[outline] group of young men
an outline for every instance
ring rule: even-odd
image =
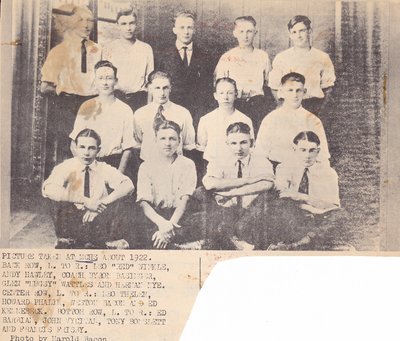
[[[64,41],[50,51],[42,70],[42,92],[55,94],[55,143],[58,147],[59,162],[43,185],[43,195],[57,202],[56,229],[56,248],[94,248],[263,249],[325,248],[334,246],[334,240],[327,237],[332,229],[345,225],[345,213],[340,207],[337,173],[330,167],[328,145],[321,120],[315,115],[320,111],[334,84],[335,76],[332,62],[327,54],[311,46],[311,21],[305,16],[296,16],[288,23],[289,35],[294,46],[277,55],[271,65],[267,52],[253,47],[253,41],[257,31],[255,18],[248,16],[235,18],[233,34],[239,45],[223,54],[214,68],[207,53],[193,43],[196,16],[188,11],[179,11],[175,17],[173,32],[176,36],[176,44],[156,58],[155,64],[151,46],[136,38],[137,16],[132,9],[120,11],[115,19],[121,37],[102,47],[88,39],[93,26],[93,16],[87,8],[75,7],[72,12],[73,25],[65,34]],[[268,84],[276,100],[276,109],[268,113],[265,93]],[[218,105],[213,111],[210,106],[212,95]]]

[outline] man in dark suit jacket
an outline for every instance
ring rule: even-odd
[[[173,87],[172,88],[171,99],[173,102],[183,106],[191,112],[195,129],[197,128],[200,117],[208,112],[212,103],[213,81],[213,72],[214,64],[208,54],[193,43],[193,38],[195,31],[195,16],[192,12],[184,10],[175,14],[173,31],[176,36],[176,41],[175,46],[165,50],[158,58],[157,69],[169,73],[172,78]]]

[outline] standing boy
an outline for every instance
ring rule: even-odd
[[[278,95],[284,100],[282,106],[268,114],[262,121],[256,143],[256,153],[261,156],[268,158],[273,164],[275,168],[280,163],[291,157],[293,136],[295,136],[302,131],[312,131],[319,136],[321,143],[320,147],[321,149],[318,155],[318,160],[329,164],[329,160],[330,156],[326,136],[321,120],[313,114],[302,107],[302,99],[306,93],[304,76],[297,73],[289,73],[282,77]]]
[[[212,101],[211,91],[212,87],[212,81],[213,63],[210,59],[209,55],[196,44],[193,41],[195,33],[195,23],[196,19],[195,14],[186,10],[175,13],[173,32],[176,36],[175,46],[163,50],[158,59],[158,65],[157,69],[166,72],[171,75],[173,87],[171,94],[171,100],[176,103],[188,109],[193,116],[193,123],[196,128],[200,118],[209,107],[209,105]]]
[[[42,190],[44,196],[58,203],[57,214],[55,224],[57,240],[56,248],[103,248],[107,247],[116,248],[127,248],[128,231],[118,218],[120,214],[118,207],[115,203],[132,192],[134,187],[130,179],[108,164],[96,161],[96,156],[100,150],[101,140],[98,134],[90,129],[85,129],[78,133],[75,141],[76,147],[76,156],[63,162],[55,167],[48,179],[44,182]],[[109,195],[108,188],[113,190]]]
[[[192,151],[195,147],[195,133],[190,112],[185,108],[170,101],[171,85],[171,79],[169,75],[164,72],[158,71],[153,71],[149,76],[149,81],[148,85],[149,91],[152,97],[152,102],[143,107],[138,109],[134,114],[133,118],[134,128],[134,137],[135,143],[134,147],[138,152],[140,149],[140,156],[141,160],[146,161],[159,156],[158,149],[155,142],[155,138],[154,127],[161,121],[167,120],[177,123],[180,129],[180,143],[177,150],[178,154],[182,154],[182,151]]]
[[[66,31],[62,42],[49,51],[45,62],[42,68],[41,87],[41,91],[44,93],[58,96],[49,98],[54,102],[51,110],[49,122],[49,142],[54,145],[56,154],[56,161],[59,162],[70,156],[68,134],[71,132],[78,109],[83,102],[94,96],[96,92],[93,86],[94,74],[94,66],[101,58],[101,49],[99,45],[89,39],[89,36],[93,28],[93,15],[87,7],[81,7],[73,6],[70,24]]]
[[[89,128],[98,132],[102,140],[102,147],[97,155],[98,159],[107,163],[116,168],[124,174],[128,174],[130,170],[128,166],[131,158],[132,150],[134,145],[133,134],[133,113],[129,106],[115,97],[114,88],[117,83],[117,69],[108,61],[103,60],[97,63],[95,67],[95,85],[99,94],[98,96],[83,103],[79,109],[74,126],[74,128],[70,135],[71,140],[71,150],[75,156],[75,140],[77,135],[82,129]]]
[[[244,16],[235,18],[233,34],[238,42],[238,46],[228,51],[222,55],[215,69],[215,79],[226,77],[230,77],[236,81],[238,89],[238,99],[236,103],[238,109],[247,115],[252,119],[256,133],[262,120],[265,115],[266,105],[264,93],[264,89],[271,67],[269,58],[267,52],[254,47],[254,39],[257,33],[256,24],[256,20],[251,16]]]
[[[246,221],[245,215],[253,215],[256,206],[263,205],[265,197],[260,195],[258,203],[254,202],[260,193],[266,192],[273,187],[273,175],[271,163],[264,158],[259,158],[251,152],[253,141],[250,128],[247,124],[240,122],[230,124],[226,131],[226,142],[229,148],[229,153],[223,158],[211,161],[207,168],[207,173],[203,179],[203,183],[206,190],[211,192],[215,199],[209,202],[207,210],[209,236],[213,248],[229,248],[229,242],[239,249],[248,248],[253,249],[258,237],[258,231],[254,231],[248,224],[241,224],[236,221]]]
[[[312,33],[311,22],[308,17],[301,15],[297,15],[290,20],[288,24],[289,36],[293,46],[290,48],[280,53],[275,57],[269,77],[269,85],[277,102],[279,101],[278,91],[282,76],[290,72],[296,72],[304,75],[306,83],[304,84],[307,91],[304,98],[303,107],[314,114],[318,115],[324,103],[328,100],[335,82],[335,76],[334,67],[328,54],[311,46],[311,41]]]
[[[132,108],[133,112],[134,111],[147,103],[147,97],[146,84],[148,75],[154,70],[154,62],[153,51],[150,45],[141,41],[136,37],[137,19],[137,14],[131,9],[119,11],[116,18],[117,26],[120,34],[119,38],[113,41],[104,47],[103,55],[103,59],[108,60],[119,69],[119,79],[117,87],[118,91],[117,95]]]

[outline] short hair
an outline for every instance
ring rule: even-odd
[[[78,144],[78,138],[81,137],[91,137],[95,139],[98,147],[101,145],[101,139],[98,133],[94,130],[86,128],[86,129],[81,130],[77,135],[74,141],[75,141],[75,144]]]
[[[130,7],[131,8],[126,8],[122,9],[117,12],[116,20],[117,24],[119,19],[121,16],[128,16],[132,15],[135,19],[137,22],[137,13]]]
[[[285,75],[281,78],[281,85],[283,85],[288,81],[294,81],[302,83],[304,86],[305,84],[305,77],[301,74],[295,72],[291,72]]]
[[[317,134],[312,131],[303,131],[298,134],[297,134],[293,140],[293,142],[296,146],[301,140],[312,142],[317,144],[318,147],[320,144],[320,140]]]
[[[234,24],[236,28],[237,23],[242,21],[246,21],[251,22],[254,26],[255,28],[257,25],[256,21],[253,16],[239,16],[241,17],[237,17],[234,21]]]
[[[303,23],[306,27],[308,29],[312,28],[311,27],[311,21],[307,16],[301,15],[297,15],[290,19],[290,20],[287,26],[289,31],[297,24],[299,23]]]
[[[148,84],[150,84],[155,80],[153,79],[161,78],[168,79],[171,84],[172,84],[171,76],[166,72],[157,70],[153,70],[148,76]]]
[[[93,18],[93,14],[91,10],[86,6],[77,6],[75,4],[71,10],[72,15],[74,15],[80,12],[84,12],[91,15]]]
[[[174,121],[166,120],[160,120],[154,127],[155,134],[157,135],[158,131],[162,130],[163,129],[170,129],[174,130],[177,134],[180,139],[181,130],[180,126],[175,122]]]
[[[214,92],[216,92],[217,87],[220,83],[225,82],[232,84],[234,86],[235,92],[236,93],[238,92],[237,87],[236,81],[233,79],[229,77],[222,77],[217,79],[214,87]]]
[[[241,133],[251,135],[251,131],[250,126],[245,123],[241,122],[236,122],[229,125],[226,131],[226,134],[227,136],[232,133]]]
[[[104,60],[100,60],[100,61],[96,63],[94,68],[95,70],[95,71],[102,67],[108,67],[112,69],[114,73],[115,78],[117,78],[117,69],[110,61]]]
[[[179,10],[181,11],[176,12],[174,16],[174,25],[178,17],[190,18],[195,22],[197,18],[196,14],[194,12],[187,10]]]

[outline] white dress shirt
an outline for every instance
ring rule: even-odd
[[[203,158],[208,161],[218,158],[224,157],[230,154],[230,151],[226,143],[227,138],[226,131],[229,125],[238,122],[246,123],[251,128],[251,138],[254,138],[254,134],[252,122],[250,118],[239,111],[235,109],[233,113],[229,115],[224,115],[218,108],[201,117],[199,122],[197,134],[197,150],[204,152]]]
[[[290,72],[296,72],[302,74],[305,78],[305,88],[308,90],[304,97],[305,99],[314,97],[319,98],[323,98],[324,96],[323,89],[333,86],[336,78],[333,64],[328,54],[312,47],[309,51],[301,50],[297,50],[293,47],[278,54],[275,58],[272,65],[272,69],[269,75],[269,85],[271,89],[278,90],[281,84],[281,78],[286,74]]]
[[[123,151],[134,147],[135,142],[133,138],[133,113],[131,109],[128,105],[117,99],[111,104],[106,106],[102,105],[97,96],[83,103],[79,110],[75,121],[74,128],[70,135],[70,139],[74,140],[80,131],[87,128],[95,130],[99,135],[101,139],[101,148],[97,157],[109,156],[115,154],[121,154]]]
[[[185,45],[187,47],[186,51],[188,60],[188,65],[190,65],[191,60],[193,52],[193,42],[192,42],[188,45],[186,45],[181,42],[177,40],[176,43],[176,47],[180,55],[182,60],[184,59],[184,49]]]

